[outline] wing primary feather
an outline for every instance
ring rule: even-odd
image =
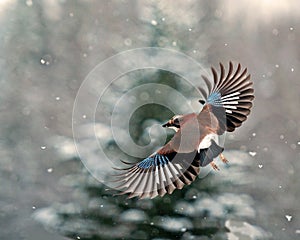
[[[219,63],[221,71],[220,78],[219,82],[220,81],[221,83],[224,79],[225,75],[225,69],[222,63]],[[215,82],[215,85],[217,85],[217,82]]]
[[[120,160],[121,162],[127,165],[135,165],[135,163],[133,163],[127,162],[121,159]]]
[[[159,166],[158,173],[159,179],[159,183],[157,187],[158,188],[158,192],[160,196],[164,196],[167,192],[166,191],[164,182],[162,174],[164,173],[161,170],[161,168],[163,167]]]
[[[213,79],[214,83],[219,83],[220,81],[219,82],[217,71],[212,67],[211,66],[211,70],[213,74]],[[209,89],[209,93],[213,92],[212,91],[212,87],[210,83],[209,87],[210,85]]]
[[[184,183],[187,185],[190,185],[192,181],[190,181],[186,176],[185,178],[184,172],[180,171],[182,170],[178,168],[179,167],[175,165],[174,167],[178,170],[177,171],[181,172],[180,173],[180,175],[179,179]]]
[[[149,183],[150,181],[149,188],[149,196],[151,199],[159,195],[159,193],[156,182],[157,175],[158,173],[156,168],[155,171],[152,172],[150,177],[149,178]]]
[[[120,177],[125,177],[129,175],[133,172],[140,170],[140,167],[139,169],[136,165],[132,167],[125,172],[123,172],[119,174],[115,174],[115,176]]]
[[[221,89],[225,92],[235,91],[239,91],[237,90],[245,87],[244,86],[244,85],[250,83],[252,86],[252,82],[246,82],[250,79],[250,75],[246,76],[247,70],[246,68],[241,75],[231,84],[229,85],[225,85],[227,86],[223,88],[225,89]],[[236,87],[237,89],[235,89]]]
[[[181,189],[184,185],[184,183],[180,180],[178,176],[179,176],[179,172],[177,171],[171,161],[169,164],[171,173],[173,176],[173,182],[175,185],[177,189]]]
[[[142,177],[143,177],[143,174],[145,170],[142,171],[142,172],[137,175],[136,176],[136,177],[129,186],[127,190],[125,191],[131,194],[127,197],[129,198],[132,198],[138,196],[141,192],[140,193],[137,191],[139,186],[140,186]],[[149,170],[148,168],[147,170]]]
[[[212,86],[209,80],[206,76],[202,75],[202,77],[205,82],[208,89],[208,93],[211,93]],[[207,100],[207,97],[206,98]]]
[[[152,167],[148,169],[145,169],[147,170],[143,173],[141,173],[145,176],[143,177],[142,177],[140,182],[136,189],[133,192],[139,193],[140,194],[140,198],[143,194],[147,195],[147,191],[146,190],[150,176],[152,169],[151,169]]]
[[[133,172],[126,178],[125,179],[126,182],[125,182],[124,186],[128,188],[135,182],[136,182],[136,180],[140,178],[141,174],[142,170],[143,171],[142,169],[138,169],[138,170]]]
[[[227,82],[231,75],[233,70],[233,65],[231,61],[229,63],[229,67],[227,76],[226,77],[223,81],[219,81],[216,87],[215,88],[218,92],[222,87],[223,83],[225,84]]]
[[[153,169],[149,169],[148,173],[147,171],[147,176],[145,178],[145,182],[141,195],[140,194],[140,199],[142,199],[150,197],[153,185],[153,173],[154,173]]]
[[[236,78],[241,69],[241,65],[239,63],[237,69],[233,75],[233,76],[230,77],[230,79],[226,79],[226,81],[223,81],[221,85],[218,86],[218,89],[223,89],[225,86],[225,84],[227,88],[229,86],[236,82]]]
[[[175,186],[173,184],[171,180],[171,177],[168,169],[164,166],[163,165],[163,170],[166,177],[166,184],[167,182],[166,189],[169,194],[170,194],[175,190]]]
[[[199,87],[198,89],[203,97],[204,97],[206,100],[208,96],[206,91],[203,89]],[[203,79],[203,76],[202,77]]]

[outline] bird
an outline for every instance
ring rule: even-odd
[[[204,99],[198,100],[203,106],[200,112],[174,116],[161,126],[175,130],[174,137],[162,147],[148,157],[136,163],[128,163],[122,160],[120,161],[131,166],[125,168],[116,168],[119,172],[114,175],[116,184],[119,184],[115,188],[122,195],[126,194],[128,198],[136,197],[140,199],[147,198],[152,198],[168,194],[172,194],[175,189],[181,189],[186,185],[190,185],[197,177],[200,172],[200,168],[210,165],[215,171],[220,169],[214,161],[218,156],[224,164],[229,162],[223,154],[224,148],[218,144],[218,137],[226,132],[233,132],[236,128],[240,127],[247,118],[253,105],[254,94],[253,83],[251,80],[251,75],[247,73],[247,68],[243,68],[239,62],[236,67],[230,60],[227,71],[222,63],[219,63],[220,69],[220,73],[213,67],[211,67],[212,77],[211,81],[207,76],[201,75],[208,89],[198,88]]]

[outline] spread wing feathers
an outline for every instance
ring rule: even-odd
[[[247,68],[243,69],[239,63],[235,70],[231,61],[229,64],[228,73],[226,74],[224,66],[220,63],[220,76],[217,72],[213,67],[211,68],[213,76],[213,86],[206,76],[202,76],[208,87],[208,94],[203,96],[207,96],[207,105],[210,105],[210,110],[215,114],[218,119],[220,123],[219,135],[226,131],[232,132],[244,122],[249,114],[252,106],[252,102],[254,98],[254,91],[252,87],[253,83],[250,79],[250,74],[247,74]]]
[[[126,169],[118,169],[122,171],[119,175],[118,173],[116,182],[119,184],[115,189],[122,191],[119,195],[129,194],[128,198],[138,197],[141,198],[153,198],[159,195],[163,197],[166,193],[171,194],[176,189],[182,189],[186,185],[191,184],[196,178],[200,171],[199,162],[199,155],[197,151],[189,153],[180,153],[172,152],[165,155],[159,154],[157,153],[137,163]]]

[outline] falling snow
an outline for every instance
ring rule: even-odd
[[[270,149],[268,147],[264,147],[263,150],[265,152],[266,152]]]
[[[52,57],[48,54],[44,55],[40,60],[40,63],[43,65],[47,65],[47,66],[51,64],[52,60]]]
[[[158,24],[157,21],[153,20],[151,22],[152,25],[156,26]]]
[[[250,150],[249,155],[253,157],[256,156],[257,152],[251,151]]]
[[[280,135],[280,139],[283,140],[284,139],[284,135]]]
[[[292,216],[290,215],[285,215],[285,216],[288,222],[289,220],[289,223],[292,219]]]
[[[300,141],[297,117],[300,113],[298,105],[300,87],[297,81],[299,44],[297,40],[299,32],[294,20],[299,16],[300,4],[289,4],[282,1],[232,2],[200,1],[179,1],[175,4],[169,4],[162,1],[112,1],[108,4],[101,1],[66,1],[32,1],[1,1],[1,22],[5,28],[0,40],[3,48],[0,66],[2,79],[1,98],[2,112],[0,154],[0,181],[2,185],[0,193],[0,207],[6,219],[13,223],[0,230],[0,236],[9,239],[38,238],[30,225],[23,226],[27,219],[33,218],[50,230],[45,238],[57,233],[79,239],[152,239],[177,237],[183,239],[272,239],[278,235],[283,239],[296,239],[300,237],[299,219],[297,215],[299,188],[296,175],[299,171]],[[79,161],[85,157],[91,164],[91,169],[102,173],[100,150],[113,158],[110,163],[116,164],[120,159],[135,161],[140,157],[127,156],[126,152],[119,148],[111,136],[110,121],[115,103],[133,86],[155,82],[169,85],[187,98],[187,107],[159,88],[129,97],[121,114],[130,116],[130,134],[143,154],[151,154],[160,144],[147,145],[141,136],[149,136],[151,128],[144,123],[150,118],[157,126],[173,114],[199,111],[198,92],[193,93],[181,87],[186,79],[193,88],[202,84],[201,74],[211,77],[210,66],[215,66],[219,70],[218,61],[224,62],[227,71],[229,59],[246,67],[254,82],[255,96],[254,107],[249,119],[236,131],[225,136],[225,155],[231,163],[227,166],[217,159],[221,170],[195,182],[172,195],[152,200],[126,200],[124,196],[114,196],[101,185]],[[121,75],[110,84],[109,74],[122,73],[124,66],[149,65],[143,58],[122,60],[105,69],[107,78],[100,78],[97,71],[92,70],[120,52],[139,48],[143,46],[161,46],[185,53],[199,62],[199,69],[184,65],[182,59],[173,65],[168,57],[155,58],[156,54],[147,55],[155,66],[161,63],[170,72],[183,69],[183,76],[175,76],[157,69],[141,69]],[[82,133],[82,138],[76,140],[86,153],[86,157],[79,155],[72,136],[72,108],[77,92],[91,71],[96,82],[87,89],[85,99],[80,103],[83,107],[74,120]],[[167,102],[169,109],[153,111],[154,107],[139,109],[132,115],[131,107],[154,99]],[[106,88],[109,93],[96,110],[90,109],[91,99],[100,99],[96,95]],[[101,127],[96,129],[98,144],[91,144],[91,140],[95,135],[95,124],[90,122],[95,110]],[[251,46],[251,58],[245,61],[250,51],[244,46]],[[21,186],[27,191],[10,191]],[[159,135],[163,142],[171,136]],[[107,108],[102,116],[101,107]],[[25,211],[15,211],[26,206]],[[63,204],[67,199],[72,204]],[[244,27],[237,29],[236,23]],[[219,51],[221,59],[215,56]],[[118,220],[122,214],[124,221]],[[134,217],[137,222],[129,222]]]

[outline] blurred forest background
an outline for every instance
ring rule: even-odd
[[[170,1],[128,1],[81,1],[61,0],[25,1],[0,0],[0,85],[0,137],[0,239],[7,239],[211,239],[298,239],[300,235],[300,190],[298,173],[300,169],[300,82],[299,78],[300,46],[300,5],[297,0],[281,1],[260,0],[246,1]],[[139,201],[113,196],[105,190],[104,186],[91,176],[82,164],[74,146],[72,131],[72,113],[75,97],[84,79],[96,65],[119,52],[141,47],[161,47],[180,51],[193,58],[206,67],[217,66],[219,62],[240,62],[248,68],[254,82],[256,98],[251,116],[243,126],[232,134],[227,134],[225,154],[231,163],[228,167],[221,165],[221,172],[212,172],[205,178],[199,179],[192,185],[163,198]],[[146,144],[150,137],[144,132],[155,123],[160,123],[174,114],[158,105],[148,105],[137,110],[131,120],[131,136],[138,144]],[[182,86],[180,77],[168,72],[156,70],[147,70],[129,74],[121,82],[134,80],[131,84],[152,82],[166,84],[189,96],[190,90]],[[108,94],[106,104],[112,108],[116,99],[132,86],[128,83],[127,88],[111,86],[112,95]],[[120,156],[120,150],[112,139],[106,139],[105,147],[108,155]],[[97,161],[97,148],[85,143],[93,158]],[[87,122],[84,128],[88,135],[93,125]],[[178,112],[182,107],[178,104]]]

